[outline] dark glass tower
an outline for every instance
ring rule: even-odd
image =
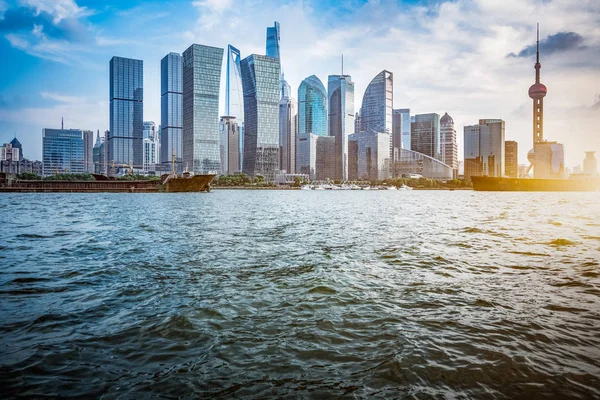
[[[110,134],[107,140],[107,160],[108,174],[114,177],[121,169],[130,167],[141,170],[143,162],[143,60],[114,57],[110,61]]]
[[[182,56],[176,53],[170,53],[161,60],[161,147],[160,162],[168,167],[167,170],[171,171],[171,166],[173,155],[175,159],[175,172],[182,172],[182,160],[183,156],[182,143],[183,119],[182,113],[183,95],[183,85]]]

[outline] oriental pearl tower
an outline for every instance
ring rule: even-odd
[[[543,130],[543,99],[547,93],[547,89],[545,85],[540,82],[540,73],[541,65],[539,59],[539,24],[537,24],[536,62],[534,67],[536,71],[536,82],[529,89],[529,97],[533,99],[533,141],[534,149],[530,150],[528,154],[528,159],[531,163],[529,170],[534,166],[534,174],[535,172],[535,144],[540,143],[544,141]]]

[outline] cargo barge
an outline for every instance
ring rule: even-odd
[[[482,176],[471,176],[474,191],[538,191],[561,192],[582,192],[597,191],[600,186],[600,182],[598,178],[576,179],[544,179],[510,178],[506,178]]]
[[[96,180],[82,181],[42,180],[21,180],[10,174],[0,174],[0,192],[78,192],[97,193],[101,192],[124,193],[148,193],[165,192],[169,193],[182,192],[210,192],[210,185],[216,176],[212,174],[202,175],[191,175],[187,173],[179,176],[166,175],[156,180],[119,180],[101,175],[93,175]]]

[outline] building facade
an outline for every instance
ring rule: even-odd
[[[411,123],[411,150],[421,153],[439,160],[441,158],[441,154],[440,122],[440,116],[435,113],[430,113],[428,114],[419,114],[414,116],[414,122]]]
[[[279,107],[279,141],[280,165],[279,169],[289,174],[295,174],[296,143],[297,129],[297,103],[295,99],[285,96],[280,100]]]
[[[100,136],[98,129],[97,134],[96,141],[93,148],[94,173],[103,175],[107,175],[106,164],[105,139],[105,137],[109,135]]]
[[[505,141],[505,176],[512,178],[518,178],[519,174],[518,167],[519,169],[518,158],[518,143],[515,141]]]
[[[266,54],[268,57],[280,59],[280,26],[279,22],[275,21],[273,27],[267,27],[266,36]]]
[[[42,158],[44,175],[47,176],[59,173],[83,173],[87,172],[85,162],[85,148],[83,135],[83,131],[75,129],[54,129],[44,128],[42,131]]]
[[[480,119],[478,125],[464,126],[464,151],[465,179],[475,176],[482,176],[501,177],[505,175],[505,121],[498,119]]]
[[[171,171],[173,161],[175,165],[175,172],[180,174],[183,170],[182,166],[183,160],[183,59],[181,55],[176,53],[170,53],[161,60],[161,123],[160,146],[160,162],[165,170]]]
[[[335,148],[335,137],[331,136],[322,136],[309,133],[304,134],[299,134],[297,138],[297,146],[296,173],[308,175],[311,180],[322,180],[335,179],[336,169],[335,159],[331,156]]]
[[[354,85],[349,75],[330,75],[328,79],[328,99],[329,135],[335,137],[335,154],[336,174],[335,179],[340,180],[348,180],[348,138],[350,134],[354,133],[354,120],[355,116],[354,103]]]
[[[450,166],[454,170],[453,176],[458,177],[458,154],[457,135],[452,117],[445,113],[440,119],[440,161],[445,164]]]
[[[367,87],[364,94],[360,111],[360,120],[361,132],[379,132],[392,134],[393,120],[393,74],[385,69],[374,77]]]
[[[110,135],[106,142],[107,151],[108,173],[111,177],[119,173],[120,168],[126,168],[141,169],[143,161],[143,60],[115,57],[110,60],[110,118],[109,127]]]
[[[234,116],[222,116],[220,122],[220,151],[222,174],[225,175],[232,175],[241,172],[240,163],[240,133],[239,126]]]
[[[183,168],[198,174],[215,173],[219,174],[221,169],[219,126],[219,96],[222,61],[224,49],[202,45],[192,44],[183,54]]]
[[[311,75],[302,81],[298,89],[298,133],[303,134],[312,133],[319,136],[327,136],[328,127],[327,118],[327,93],[324,85],[320,79],[315,75]]]
[[[273,181],[279,168],[279,106],[280,94],[279,83],[280,69],[279,60],[271,57],[253,54],[247,57],[241,61],[242,82],[244,94],[244,139],[243,172],[251,177],[263,176],[266,181]]]
[[[419,176],[425,178],[440,180],[448,180],[454,177],[455,171],[452,167],[444,163],[439,160],[421,153],[405,149],[401,149],[400,154],[397,161],[394,162],[393,171],[394,177],[404,177]]]
[[[83,130],[84,148],[84,161],[85,171],[89,173],[94,173],[93,154],[93,148],[94,142],[93,131],[89,130]]]
[[[590,152],[585,152],[585,157],[583,161],[583,170],[584,174],[596,177],[598,174],[598,165],[597,160],[595,157],[595,152],[593,151],[588,151]]]
[[[393,159],[396,160],[400,157],[400,149],[410,150],[411,124],[410,109],[394,109],[392,113],[392,150]]]
[[[357,159],[352,161],[350,164],[356,163],[357,175],[357,179],[366,180],[384,180],[390,178],[391,162],[389,147],[391,137],[390,133],[367,131],[349,135],[349,142],[356,142]]]

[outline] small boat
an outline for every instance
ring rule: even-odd
[[[413,190],[413,188],[409,186],[408,186],[405,184],[404,184],[398,189],[401,190]]]
[[[324,187],[321,185],[316,185],[318,186],[314,186],[313,189],[314,190],[326,190],[325,187]]]
[[[399,190],[394,186],[389,186],[385,189],[390,190]]]
[[[310,185],[302,185],[301,188],[301,190],[312,190]]]

